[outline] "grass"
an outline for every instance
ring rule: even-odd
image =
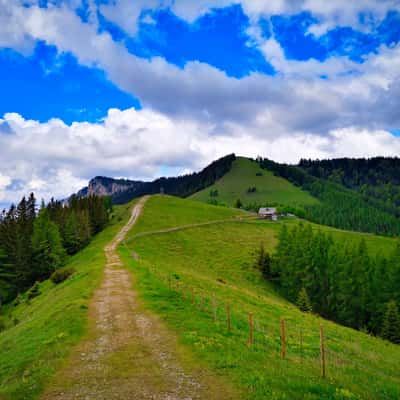
[[[253,203],[268,204],[276,203],[280,204],[300,207],[318,203],[318,200],[314,198],[306,192],[295,186],[283,178],[275,176],[269,171],[262,169],[256,162],[246,158],[240,157],[234,161],[231,171],[226,174],[213,185],[191,196],[191,199],[206,202],[214,199],[222,203],[232,207],[238,198],[245,204]],[[218,190],[218,197],[210,197],[210,191]],[[256,187],[256,192],[250,194],[247,190],[251,187]],[[256,175],[261,173],[261,177]]]
[[[224,377],[246,393],[247,399],[400,399],[400,374],[398,368],[400,348],[384,341],[301,312],[279,295],[269,283],[265,282],[253,266],[256,250],[262,240],[269,251],[274,249],[279,225],[273,222],[237,220],[157,235],[132,238],[135,233],[191,223],[200,219],[223,219],[228,209],[167,197],[155,196],[150,199],[138,224],[130,233],[132,240],[120,248],[121,255],[136,275],[137,289],[146,306],[161,316],[168,326],[177,333],[181,343],[193,352],[196,357],[217,375]],[[327,379],[321,379],[319,368],[319,323],[324,325],[328,350]],[[284,360],[280,357],[279,322],[282,317],[286,319],[288,338],[288,358]],[[388,252],[394,242],[390,239],[362,234],[367,240],[367,245],[376,251],[385,245]],[[250,348],[247,344],[247,316],[250,311],[254,314],[256,324],[255,345]],[[168,289],[168,285],[162,278],[167,275],[186,286],[186,297]],[[353,233],[329,229],[338,240],[354,240],[361,236]],[[231,303],[232,315],[232,331],[227,333],[224,317],[224,306]],[[196,302],[205,303],[204,308],[192,305],[187,289],[190,285],[195,288]],[[218,323],[213,322],[211,300],[214,296],[218,302]],[[131,257],[132,249],[140,255],[139,261]],[[302,331],[303,344],[300,348],[300,331]]]
[[[2,310],[2,317],[6,320],[8,329],[0,333],[0,399],[21,400],[35,399],[41,392],[44,386],[51,378],[57,368],[61,366],[68,355],[72,346],[78,342],[85,332],[89,300],[100,281],[105,263],[103,248],[115,235],[121,228],[126,221],[130,213],[131,205],[116,207],[115,215],[109,227],[95,237],[91,243],[82,251],[70,259],[67,265],[74,268],[77,272],[73,277],[58,285],[54,285],[51,281],[46,281],[40,284],[41,294],[27,304],[25,300],[17,306],[9,305]]]

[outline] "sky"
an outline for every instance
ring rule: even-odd
[[[90,178],[99,175],[137,179],[152,179],[161,175],[175,175],[201,169],[213,160],[229,153],[253,157],[260,155],[281,162],[295,163],[301,158],[396,156],[400,155],[400,0],[334,0],[240,0],[0,0],[0,205],[7,205],[34,190],[38,198],[63,198],[85,186]]]

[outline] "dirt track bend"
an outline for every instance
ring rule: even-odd
[[[182,355],[174,337],[155,316],[143,311],[132,288],[131,275],[124,267],[115,249],[135,223],[140,215],[147,198],[143,197],[134,207],[129,221],[109,244],[104,248],[107,260],[102,285],[96,290],[89,309],[89,332],[80,344],[74,349],[66,367],[57,373],[54,381],[41,398],[45,400],[118,400],[141,399],[167,400],[194,399],[232,399],[231,390],[211,376],[205,374],[200,370],[191,368],[189,372],[182,366]]]

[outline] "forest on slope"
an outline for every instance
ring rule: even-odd
[[[380,336],[400,345],[400,316],[398,308],[400,301],[400,242],[392,251],[386,252],[381,251],[374,255],[368,248],[365,240],[361,235],[354,241],[334,239],[332,235],[317,228],[313,230],[311,224],[298,223],[291,227],[283,224],[278,237],[278,244],[271,256],[261,245],[256,264],[266,279],[277,285],[290,301],[298,304],[302,311],[313,311],[324,317],[350,327]]]
[[[277,163],[268,159],[259,158],[258,161],[262,167],[287,180],[307,191],[313,196],[320,200],[320,204],[308,205],[304,206],[304,218],[317,223],[344,229],[390,236],[400,236],[400,209],[393,198],[386,199],[384,189],[385,185],[379,183],[375,186],[362,185],[357,188],[350,185],[346,187],[343,182],[332,178],[328,178],[321,172],[321,177],[317,176],[316,167],[313,174],[308,172],[313,168],[304,166],[314,163],[302,161],[298,166]],[[367,182],[370,176],[374,175],[374,169],[359,169],[357,182]],[[392,183],[385,183],[392,186],[396,184],[393,172],[393,179],[389,175],[384,179],[392,179]],[[392,159],[393,163],[398,164],[397,159]],[[334,176],[342,175],[335,171]],[[361,165],[366,161],[358,160]],[[375,190],[375,196],[370,193]],[[372,180],[376,182],[383,182],[378,180]],[[315,164],[321,163],[316,160]],[[367,187],[375,189],[368,190]]]
[[[111,208],[111,203],[108,197],[91,196],[83,198],[72,197],[68,205],[59,201],[51,200],[46,206],[43,202],[38,210],[35,197],[33,192],[28,199],[24,197],[17,206],[12,205],[8,210],[4,210],[0,215],[0,302],[8,302],[29,288],[33,297],[37,291],[35,283],[47,279],[64,265],[68,256],[76,253],[88,244],[93,236],[102,230],[107,225]],[[66,275],[69,271],[64,271]]]

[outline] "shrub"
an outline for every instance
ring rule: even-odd
[[[13,303],[13,304],[15,307],[22,303],[22,297],[20,293],[19,293],[15,299]]]
[[[263,173],[262,172],[258,172],[257,171],[256,176],[263,176]]]
[[[76,272],[74,268],[72,267],[66,267],[58,269],[57,270],[53,272],[50,278],[51,280],[54,284],[58,284],[63,282]]]
[[[312,312],[312,307],[311,302],[309,298],[308,294],[305,288],[303,287],[300,291],[298,296],[297,303],[298,306],[301,311],[306,312]]]
[[[6,324],[4,318],[0,317],[0,332],[4,331],[6,328]]]
[[[235,203],[235,208],[242,208],[243,204],[240,199],[237,199]]]
[[[210,197],[218,197],[219,193],[217,189],[213,190],[209,190],[211,191],[209,193]]]
[[[34,282],[36,283],[28,290],[27,295],[27,299],[28,301],[36,297],[41,294],[39,284],[38,282]]]

